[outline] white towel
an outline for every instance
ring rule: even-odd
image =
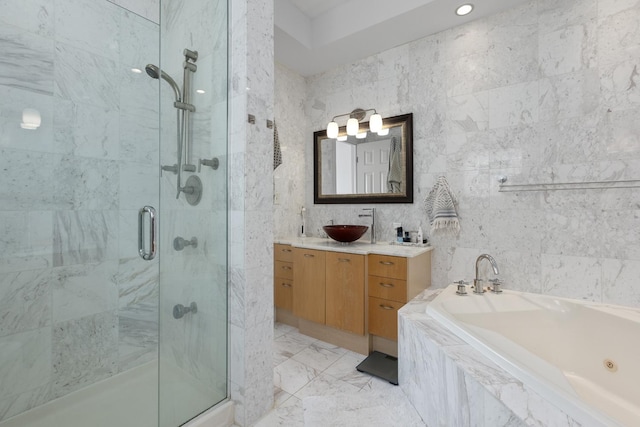
[[[424,206],[428,216],[431,226],[431,235],[438,233],[446,235],[458,235],[460,228],[459,221],[455,206],[456,200],[452,193],[447,181],[445,177],[440,176],[424,202]]]

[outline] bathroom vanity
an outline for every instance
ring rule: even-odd
[[[298,327],[302,333],[366,355],[374,349],[391,355],[397,355],[397,311],[408,301],[431,285],[431,247],[354,242],[346,245],[328,239],[308,238],[278,239],[274,247],[274,297],[277,321]]]

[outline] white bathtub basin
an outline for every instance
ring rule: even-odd
[[[640,310],[620,306],[606,305],[508,290],[500,294],[492,294],[459,296],[455,294],[456,287],[452,284],[427,306],[427,313],[500,366],[584,425],[619,426],[640,426],[640,414]]]

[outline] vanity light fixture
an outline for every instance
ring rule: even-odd
[[[383,128],[385,129],[381,129],[378,133],[379,136],[387,136],[389,133],[389,128]]]
[[[373,113],[369,118],[369,127],[372,132],[379,132],[382,128],[382,116],[374,109],[369,109],[365,110],[358,108],[349,113],[334,116],[328,124],[326,129],[327,133],[327,137],[333,139],[338,137],[339,131],[339,126],[335,119],[343,117],[349,117],[346,124],[346,132],[348,136],[355,136],[361,133],[359,127],[359,123],[366,117],[369,112]]]
[[[337,136],[337,141],[344,142],[346,142],[348,140],[348,136],[347,135]]]
[[[456,9],[456,15],[460,16],[464,16],[472,12],[473,8],[474,8],[473,4],[468,3],[470,4],[464,4],[460,6]]]
[[[356,136],[357,139],[365,139],[367,137],[367,133],[365,130],[364,132],[358,133]]]

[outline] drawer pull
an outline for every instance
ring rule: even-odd
[[[393,284],[383,283],[379,283],[380,286],[386,288],[393,288],[394,286]]]
[[[304,254],[304,257],[311,258],[316,257],[312,254]]]
[[[379,307],[385,310],[394,310],[394,307],[382,304],[380,304]]]
[[[282,249],[282,252],[287,252],[289,253],[293,251],[290,249]]]
[[[338,258],[338,261],[341,262],[350,262],[351,260],[347,258]]]
[[[292,285],[287,283],[283,283],[285,282],[281,283],[282,286],[288,288],[292,288]]]
[[[394,262],[386,261],[379,261],[380,264],[388,266],[390,265],[394,265],[395,264]]]
[[[282,269],[288,270],[292,270],[292,267],[288,266],[282,266]]]

